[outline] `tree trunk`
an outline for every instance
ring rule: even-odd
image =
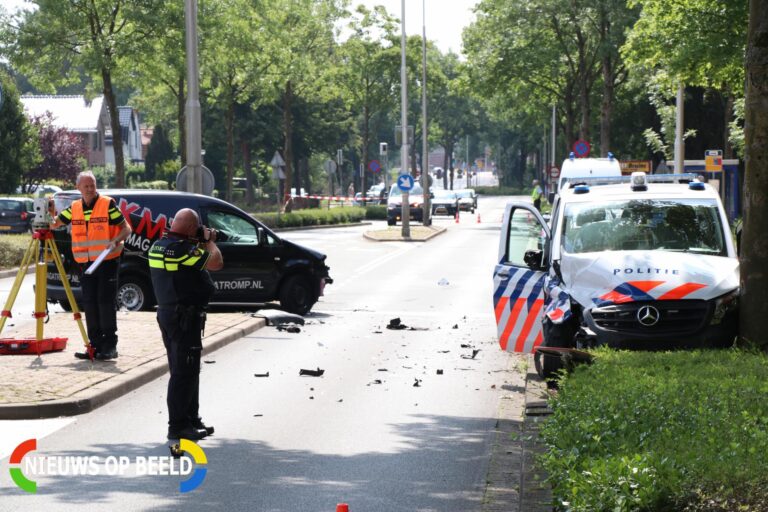
[[[609,56],[605,56],[602,63],[603,79],[603,96],[601,105],[600,132],[600,153],[602,157],[606,157],[611,148],[611,122],[613,107],[615,87],[614,83],[613,62]]]
[[[292,115],[291,111],[292,105],[292,83],[288,79],[283,96],[283,126],[284,148],[285,173],[284,188],[286,197],[282,197],[280,201],[282,205],[290,204],[289,200],[292,186],[292,167],[293,163],[292,142]],[[290,206],[288,206],[287,211],[290,211]],[[284,205],[281,209],[285,209]]]
[[[367,163],[369,162],[370,130],[370,115],[369,106],[366,102],[364,106],[363,115],[363,129],[362,146],[363,170],[363,174],[361,178],[361,190],[364,196],[367,189],[366,185]],[[365,203],[365,198],[363,200]]]
[[[742,343],[762,346],[764,350],[768,348],[768,263],[768,167],[768,11],[763,0],[750,0],[749,36],[746,57],[746,69],[747,87],[745,110],[746,168],[744,190],[744,221],[741,239],[741,261],[740,336]]]
[[[448,190],[448,172],[449,166],[451,162],[452,152],[452,144],[448,143],[444,143],[444,148],[445,152],[444,156],[443,175],[443,188]]]
[[[242,140],[241,145],[241,149],[243,161],[243,165],[246,179],[246,192],[245,196],[246,204],[251,208],[254,204],[254,189],[253,176],[251,164],[250,148],[248,142]]]
[[[113,148],[115,160],[115,182],[116,187],[121,188],[125,187],[125,169],[122,139],[122,132],[119,120],[119,113],[116,102],[116,99],[112,85],[110,71],[106,67],[102,67],[103,92],[106,100],[110,118],[110,125],[112,133]]]
[[[186,136],[186,112],[185,105],[186,101],[185,84],[185,79],[183,73],[180,74],[178,79],[177,108],[177,113],[179,136],[179,147],[178,145],[181,161],[181,167],[186,166],[187,153],[186,148],[187,141]]]
[[[232,99],[226,103],[228,103],[226,115],[226,131],[227,171],[226,195],[227,201],[232,202],[232,184],[234,176],[234,100]]]

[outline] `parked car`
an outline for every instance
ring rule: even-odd
[[[731,347],[737,333],[739,294],[739,263],[725,212],[717,191],[690,174],[652,175],[640,172],[624,177],[579,178],[576,184],[566,184],[557,196],[549,224],[529,202],[508,203],[502,224],[497,264],[494,271],[494,306],[501,349],[516,352],[532,352],[536,347],[579,348],[602,345],[631,349],[662,349],[720,347]],[[560,368],[561,357],[541,353],[537,369],[545,378]]]
[[[14,198],[0,198],[0,233],[23,233],[32,231],[31,224],[34,217],[34,203],[32,199],[20,197]]]
[[[387,205],[387,200],[389,195],[386,187],[383,182],[378,184],[371,186],[366,193],[366,202],[381,205]]]
[[[396,184],[393,184],[390,189],[387,202],[387,221],[388,225],[392,226],[396,225],[397,221],[402,220],[402,192]],[[409,219],[419,222],[423,221],[423,190],[417,182],[409,193]]]
[[[459,205],[459,209],[462,211],[469,211],[472,213],[474,213],[477,206],[477,196],[474,189],[462,189],[455,191],[458,197]]]
[[[120,262],[117,302],[119,306],[129,310],[150,310],[155,303],[146,254],[151,245],[169,226],[172,218],[180,208],[191,208],[198,212],[204,224],[219,231],[217,244],[224,258],[224,269],[211,273],[216,289],[210,304],[251,305],[279,301],[283,309],[298,314],[306,314],[323,294],[325,285],[332,283],[324,254],[283,239],[243,211],[227,202],[211,197],[181,192],[146,190],[104,190],[103,193],[115,199],[122,213],[132,223],[133,233],[126,241],[123,255]],[[54,230],[54,238],[61,253],[76,299],[80,298],[80,277],[71,252],[71,240],[66,227]],[[50,263],[48,271],[48,299],[70,309],[57,269]],[[81,196],[78,191],[66,191],[54,196],[57,211],[61,211]]]
[[[459,207],[459,201],[455,192],[451,190],[439,189],[435,189],[431,199],[431,207],[432,215],[444,214],[452,217],[456,215]]]

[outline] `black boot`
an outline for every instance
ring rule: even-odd
[[[208,435],[212,435],[214,432],[214,427],[212,426],[208,426],[203,423],[202,419],[199,418],[195,421],[193,421],[192,426],[197,429],[201,429],[206,431]]]
[[[171,430],[169,429],[167,437],[169,439],[186,439],[194,441],[203,439],[208,435],[207,431],[203,429],[199,429],[191,426],[176,430]]]

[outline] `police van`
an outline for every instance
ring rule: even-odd
[[[141,190],[102,190],[102,194],[115,199],[117,206],[132,226],[133,232],[126,241],[120,263],[117,306],[131,311],[151,309],[155,303],[147,257],[147,252],[152,243],[170,229],[172,218],[181,208],[192,208],[199,214],[203,224],[219,231],[217,243],[224,260],[223,270],[211,273],[216,289],[210,304],[227,305],[253,305],[278,300],[283,309],[298,314],[307,314],[323,293],[325,285],[333,282],[329,275],[329,268],[325,263],[326,255],[283,239],[242,210],[222,200],[202,195],[180,192]],[[72,255],[69,227],[63,227],[54,231],[55,240],[61,254],[76,300],[80,299],[80,276]],[[50,264],[48,270],[48,300],[60,304],[66,309],[71,309],[55,265]],[[53,196],[58,213],[80,198],[80,193],[76,191],[59,192]]]
[[[620,163],[610,151],[605,158],[576,158],[575,153],[571,152],[568,158],[564,160],[561,166],[559,177],[556,189],[551,191],[548,197],[549,203],[553,204],[555,194],[564,188],[567,182],[574,179],[587,177],[592,178],[617,177],[622,175]]]
[[[732,346],[737,330],[739,283],[739,263],[724,209],[716,191],[690,174],[648,176],[641,172],[631,176],[572,179],[558,195],[548,224],[530,203],[513,203],[506,206],[494,275],[494,308],[501,348],[511,352],[532,352],[538,347],[588,348],[602,344],[619,348],[660,349]],[[560,357],[544,355],[540,373],[548,375],[559,367]]]

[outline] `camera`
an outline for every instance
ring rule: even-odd
[[[215,229],[209,228],[203,225],[199,225],[197,229],[196,235],[195,236],[198,241],[201,242],[215,241],[218,233]]]
[[[33,205],[35,215],[32,224],[33,229],[47,229],[50,225],[52,221],[52,217],[50,213],[50,209],[52,200],[45,198],[35,198]]]

